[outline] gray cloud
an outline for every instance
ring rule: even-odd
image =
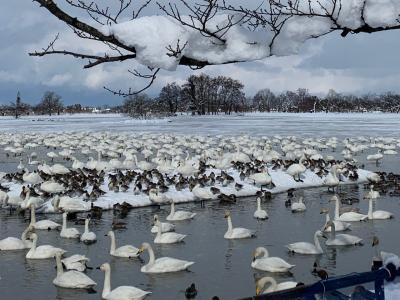
[[[394,31],[368,35],[364,34],[351,36],[344,39],[335,34],[307,42],[299,55],[284,57],[272,57],[261,61],[222,66],[209,66],[197,72],[180,66],[176,72],[163,71],[149,93],[155,95],[164,84],[171,81],[182,83],[189,74],[203,72],[212,75],[228,75],[240,80],[246,85],[246,93],[252,95],[259,89],[268,87],[277,92],[305,87],[314,93],[321,94],[332,88],[340,92],[353,93],[392,91],[400,92],[398,84],[400,77],[397,71],[399,60],[397,53],[400,46],[399,32]],[[65,103],[82,102],[88,104],[121,103],[121,98],[112,95],[103,89],[105,85],[116,89],[132,87],[139,88],[145,83],[132,77],[126,70],[136,67],[134,62],[105,65],[88,70],[83,70],[83,61],[63,56],[40,58],[34,58],[27,55],[28,51],[39,49],[47,44],[56,33],[60,32],[62,38],[58,47],[66,46],[70,49],[87,51],[92,53],[105,51],[92,43],[75,39],[70,29],[31,1],[10,1],[2,5],[0,16],[5,25],[0,28],[0,39],[7,42],[2,44],[0,51],[0,103],[7,103],[15,97],[17,90],[21,90],[24,100],[32,103],[36,103],[46,89],[54,90],[63,96]],[[147,10],[150,14],[156,11],[154,7]]]

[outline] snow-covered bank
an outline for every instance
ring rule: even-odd
[[[270,189],[265,189],[273,194],[285,192],[291,189],[296,189],[318,187],[323,187],[326,176],[320,177],[310,170],[306,170],[300,179],[303,181],[295,181],[292,176],[281,170],[274,170],[270,169],[269,173],[275,186]],[[132,190],[125,192],[119,192],[109,191],[108,184],[108,177],[100,188],[104,191],[107,191],[105,195],[101,196],[92,204],[105,210],[112,209],[114,204],[126,202],[133,207],[142,207],[154,205],[160,205],[150,200],[148,195],[144,193],[136,194]],[[219,189],[221,193],[228,195],[234,195],[237,197],[242,197],[255,196],[260,187],[254,185],[249,179],[241,180],[238,170],[230,169],[226,172],[234,178],[236,183],[243,185],[242,189],[238,190],[235,188],[235,184],[230,184],[224,187],[221,183],[214,186]],[[177,191],[173,185],[170,185],[168,191],[162,194],[164,200],[162,204],[169,204],[172,200],[176,203],[181,203],[192,202],[200,200],[187,188]],[[372,172],[365,170],[359,169],[358,172],[359,177],[357,181],[353,181],[343,176],[340,185],[353,184],[357,184],[367,182],[367,176]],[[10,191],[8,194],[12,197],[18,197],[21,191],[22,185],[15,183],[9,183]],[[89,211],[91,208],[91,202],[77,198],[73,199],[79,203],[79,211]],[[41,212],[48,213],[54,213],[55,211],[53,198],[43,205]],[[206,173],[214,172],[217,176],[222,171],[215,169],[209,169]],[[218,195],[213,195],[213,200],[217,199]],[[88,187],[88,192],[90,192],[92,187]]]

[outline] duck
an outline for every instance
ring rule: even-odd
[[[32,246],[28,252],[27,251],[26,258],[29,259],[47,259],[52,258],[56,255],[55,254],[59,252],[60,252],[62,256],[66,251],[60,248],[55,247],[51,245],[42,245],[37,247],[37,243],[38,237],[36,233],[32,233],[30,238],[32,239]]]
[[[266,210],[262,210],[261,207],[261,201],[260,197],[257,197],[257,209],[254,213],[254,218],[264,220],[264,219],[268,219],[268,214]]]
[[[324,252],[321,246],[318,238],[321,237],[325,237],[322,231],[321,230],[317,230],[314,235],[314,244],[307,242],[298,242],[290,244],[285,247],[291,252],[301,254],[306,254],[310,255],[321,254]]]
[[[298,202],[293,202],[291,205],[291,210],[293,213],[300,212],[304,212],[306,210],[306,206],[303,202],[303,197],[299,197],[299,198]]]
[[[89,225],[90,219],[88,218],[86,218],[85,223],[85,227],[84,232],[80,237],[80,241],[86,244],[90,244],[95,243],[97,238],[95,233],[89,231]]]
[[[277,272],[281,273],[288,272],[295,266],[288,263],[284,260],[278,257],[269,257],[269,254],[267,249],[263,247],[257,247],[254,252],[253,256],[253,260],[251,264],[252,268],[264,271],[271,272]]]
[[[346,212],[342,214],[340,214],[340,208],[339,199],[335,194],[331,199],[330,201],[335,201],[335,211],[334,220],[336,221],[351,222],[365,221],[368,217],[369,216],[355,212]]]
[[[81,272],[75,270],[71,270],[64,272],[61,261],[61,253],[57,252],[55,255],[56,260],[57,272],[56,278],[53,280],[53,284],[59,287],[65,288],[82,289],[90,289],[97,285],[92,279],[85,274]]]
[[[67,212],[64,212],[62,216],[63,217],[63,221],[62,228],[60,234],[61,237],[66,238],[79,238],[80,236],[80,235],[79,231],[75,228],[68,228],[67,225]]]
[[[149,254],[149,262],[145,265],[141,267],[141,272],[146,273],[159,273],[176,272],[185,270],[195,263],[194,262],[167,257],[163,257],[155,259],[154,251],[149,243],[143,243],[139,251],[141,253],[147,250]]]
[[[161,224],[161,229],[162,233],[168,232],[175,231],[175,225],[167,222],[160,222]],[[151,229],[151,233],[157,233],[159,227],[157,225],[153,225]],[[158,215],[154,215],[154,220],[159,219]]]
[[[255,231],[244,228],[236,227],[238,228],[233,228],[230,211],[226,211],[224,216],[227,220],[228,224],[228,229],[224,235],[225,240],[226,239],[237,239],[250,238],[255,237]]]
[[[395,216],[391,213],[390,212],[381,210],[373,211],[373,199],[371,198],[368,199],[369,203],[369,207],[367,216],[369,220],[379,220],[390,219],[394,217]]]
[[[333,220],[332,222],[334,223],[336,232],[350,230],[351,228],[351,224],[346,222],[339,221]],[[330,220],[329,210],[327,209],[322,209],[321,212],[321,214],[325,214],[326,216],[326,218],[323,231],[326,232],[331,232],[332,227],[326,227],[326,225]]]
[[[62,225],[51,220],[44,220],[36,221],[36,218],[35,207],[33,203],[30,207],[31,211],[31,219],[30,223],[36,231],[37,230],[53,230],[62,227]]]
[[[131,245],[126,245],[116,248],[116,244],[115,235],[113,231],[109,231],[105,236],[109,236],[111,240],[110,255],[117,257],[122,257],[127,258],[138,257],[140,253],[139,249]]]
[[[104,263],[98,268],[105,273],[103,290],[102,293],[102,299],[111,300],[139,300],[143,299],[148,295],[152,292],[145,291],[135,287],[131,286],[120,286],[112,290],[111,289],[111,268],[109,263]]]
[[[157,219],[159,218],[155,218],[156,226],[158,227],[158,231],[154,241],[155,244],[170,244],[182,242],[186,235],[173,232],[168,232],[162,233],[162,227],[161,222]]]
[[[264,277],[260,279],[256,282],[256,296],[258,296],[262,294],[265,294],[277,291],[284,290],[296,287],[298,283],[297,282],[291,281],[282,282],[278,284],[274,278],[267,276],[269,277]],[[270,286],[266,289],[264,291],[265,285],[270,282]]]
[[[86,263],[89,262],[89,258],[84,255],[76,254],[73,255],[65,258],[64,257],[61,261],[62,265],[68,270],[75,270],[81,272],[85,271],[87,267]]]
[[[325,225],[325,228],[330,227],[331,227],[331,234],[330,236],[325,243],[328,246],[343,246],[358,245],[362,245],[362,239],[356,236],[347,234],[336,234],[335,230],[335,226],[334,222],[330,221]]]
[[[171,201],[171,209],[170,213],[166,218],[166,220],[171,221],[179,221],[193,219],[196,214],[189,211],[185,211],[181,210],[175,211],[175,208],[174,201]]]
[[[194,283],[192,283],[185,291],[185,297],[188,299],[192,299],[196,297],[198,292],[197,291],[197,290]]]
[[[5,251],[18,250],[27,249],[32,247],[32,241],[30,241],[27,237],[28,233],[34,229],[32,225],[30,224],[23,232],[20,239],[15,237],[8,237],[4,239],[0,240],[0,251]]]

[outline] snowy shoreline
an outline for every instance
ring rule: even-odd
[[[100,197],[92,204],[105,210],[113,209],[113,205],[125,202],[136,208],[159,205],[168,205],[172,200],[176,203],[184,203],[200,201],[188,188],[177,191],[174,186],[169,186],[169,190],[163,194],[165,197],[166,201],[162,203],[158,203],[152,202],[147,194],[143,193],[136,195],[132,191],[126,192],[118,192],[108,191],[108,178],[106,177],[105,181],[101,187],[102,190],[107,191],[105,195]],[[287,192],[290,189],[299,189],[323,187],[327,185],[323,184],[326,176],[320,177],[313,172],[307,169],[302,176],[302,182],[295,181],[292,176],[281,170],[274,170],[270,169],[269,173],[275,186],[274,188],[264,190],[274,194]],[[261,188],[252,184],[249,179],[241,180],[238,171],[234,169],[230,169],[226,172],[233,177],[237,183],[242,184],[243,188],[237,192],[233,183],[225,187],[220,184],[215,184],[216,188],[220,189],[221,193],[228,195],[234,194],[237,197],[248,197],[255,196],[257,192]],[[361,184],[368,181],[367,176],[373,172],[361,169],[357,169],[359,177],[357,181],[352,181],[347,178],[344,178],[338,185]],[[56,213],[52,203],[53,198],[44,203],[41,209],[42,213]],[[10,183],[9,186],[10,190],[9,195],[17,197],[21,190],[22,184]],[[80,200],[82,208],[81,212],[90,211],[92,202],[83,200],[79,198],[72,198]],[[221,170],[213,169],[208,169],[206,173],[214,172],[215,174],[219,174]],[[210,201],[217,199],[218,195],[215,195]]]

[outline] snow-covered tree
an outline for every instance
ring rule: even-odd
[[[56,44],[58,36],[43,50],[30,53],[35,56],[58,54],[68,55],[87,60],[86,69],[102,64],[133,60],[149,69],[151,73],[145,74],[138,71],[130,71],[134,76],[149,79],[148,83],[142,90],[148,88],[153,82],[160,69],[175,70],[179,64],[197,69],[212,65],[258,60],[274,55],[281,56],[290,55],[298,52],[301,46],[306,40],[319,37],[334,32],[339,32],[343,38],[350,34],[367,33],[399,29],[400,1],[390,0],[270,0],[259,2],[245,1],[236,7],[230,0],[203,0],[195,1],[177,0],[169,2],[146,0],[139,5],[137,1],[125,0],[115,0],[108,6],[101,6],[101,2],[89,0],[33,0],[49,12],[74,30],[78,38],[77,44],[84,43],[87,38],[109,48],[104,52],[83,53],[65,49],[57,49]],[[142,16],[146,9],[153,6],[152,11],[158,7],[159,12],[150,16]],[[129,90],[125,92],[111,90],[117,94],[126,96],[141,92]],[[85,12],[89,18],[80,13]]]

